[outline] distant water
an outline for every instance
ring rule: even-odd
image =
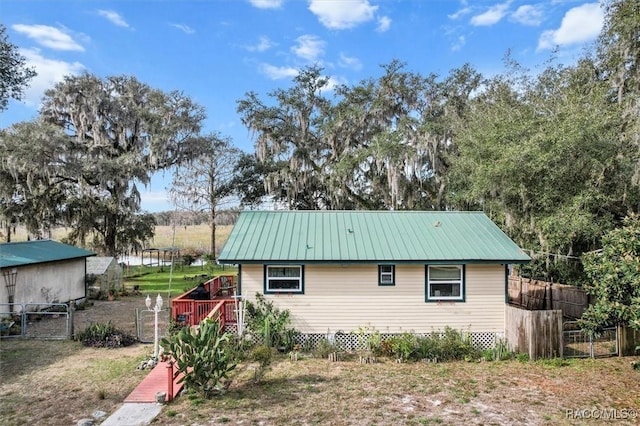
[[[128,256],[122,256],[118,258],[118,262],[123,263],[129,266],[137,266],[142,265],[142,257],[135,255]],[[150,260],[149,257],[145,256],[145,263],[149,265],[149,262],[153,262],[153,266],[157,266],[157,260],[158,259],[154,258]],[[201,259],[197,259],[191,266],[202,266],[207,263]],[[172,261],[164,261],[163,265],[167,266],[171,265]]]

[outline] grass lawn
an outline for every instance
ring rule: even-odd
[[[134,286],[138,286],[139,291],[144,294],[148,293],[152,294],[157,293],[164,295],[170,293],[171,297],[177,296],[215,276],[222,275],[237,275],[237,268],[226,265],[205,265],[201,266],[176,267],[173,272],[169,266],[160,267],[134,266],[125,271],[124,284],[126,289],[130,291],[134,289]]]

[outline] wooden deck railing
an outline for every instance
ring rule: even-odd
[[[177,297],[171,301],[171,311],[173,320],[182,324],[192,326],[197,326],[204,318],[210,318],[219,323],[222,329],[226,325],[237,324],[236,301],[233,297],[235,288],[234,283],[234,276],[230,275],[222,275],[213,278],[204,284],[209,296],[208,300],[193,299],[191,295],[195,289],[190,290]],[[175,394],[174,384],[179,376],[173,361],[167,364],[167,401],[173,400]]]
[[[231,275],[220,275],[204,283],[205,288],[209,295],[209,300],[203,300],[192,298],[191,293],[196,289],[192,289],[177,297],[171,301],[171,310],[173,320],[184,325],[194,326],[198,325],[200,321],[208,317],[221,321],[221,326],[228,324],[235,324],[237,320],[235,309],[235,300],[232,298],[234,290],[234,277]]]

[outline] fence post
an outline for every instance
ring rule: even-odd
[[[519,290],[520,302],[520,306],[523,306],[523,299],[522,282],[522,277],[519,277]]]
[[[73,339],[74,333],[74,320],[75,302],[71,301],[70,305],[68,307],[68,319],[67,317],[68,325],[67,329],[68,331],[68,337],[69,339]]]
[[[166,366],[168,374],[167,395],[167,401],[171,401],[173,397],[173,360],[169,360]]]

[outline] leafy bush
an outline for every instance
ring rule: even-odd
[[[269,347],[284,347],[285,350],[291,350],[294,344],[294,340],[292,336],[297,333],[288,327],[290,323],[290,314],[288,310],[282,311],[275,307],[273,301],[267,301],[261,293],[256,293],[256,300],[255,304],[250,301],[245,301],[246,311],[246,324],[249,332],[261,338],[263,344]]]
[[[315,358],[326,359],[328,358],[329,354],[337,352],[341,349],[336,345],[323,338],[318,343],[312,350],[312,354]]]
[[[372,328],[366,327],[360,327],[356,333],[358,341],[358,347],[363,348],[364,354],[361,355],[374,356],[379,356],[383,354],[382,341],[382,337],[379,331]]]
[[[82,342],[83,346],[94,347],[99,347],[112,348],[129,346],[137,342],[137,339],[129,334],[119,330],[110,322],[106,323],[94,323],[89,325],[85,329],[74,336],[74,340]]]
[[[426,359],[440,361],[477,359],[481,354],[473,345],[470,336],[462,333],[450,327],[446,327],[443,333],[434,333],[425,337],[418,337],[416,343],[416,348],[414,356],[417,359]]]
[[[396,359],[404,362],[415,358],[417,346],[417,337],[411,333],[406,332],[396,336],[386,339],[390,346],[392,356]]]
[[[177,370],[185,375],[179,382],[183,382],[186,388],[197,392],[206,397],[210,397],[223,389],[222,379],[227,378],[229,373],[234,370],[236,366],[230,347],[230,337],[228,333],[222,333],[219,324],[209,319],[200,322],[199,328],[183,328],[177,333],[161,340],[167,354],[173,356],[177,366]]]
[[[251,352],[250,359],[253,361],[258,363],[258,367],[255,369],[254,376],[254,381],[258,382],[262,380],[262,379],[266,373],[273,358],[272,348],[268,347],[265,345],[257,345]]]

